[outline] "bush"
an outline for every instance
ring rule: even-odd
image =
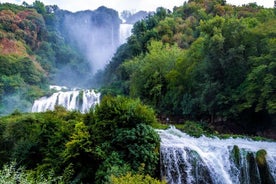
[[[97,146],[96,150],[97,156],[102,162],[103,164],[97,174],[97,178],[98,184],[106,180],[106,173],[109,173],[108,177],[117,173],[126,173],[126,171],[138,171],[140,166],[144,165],[145,170],[144,171],[145,174],[155,175],[158,165],[158,153],[160,140],[158,135],[150,125],[156,122],[154,111],[150,108],[142,104],[139,100],[135,100],[123,97],[115,97],[107,96],[102,99],[101,104],[97,106],[93,115],[95,122],[92,129],[92,136],[93,136]],[[127,169],[129,165],[130,170]]]
[[[16,164],[14,163],[9,164],[11,165],[4,165],[4,166],[0,172],[0,183],[3,184],[13,184],[17,183],[28,184],[45,184],[52,183],[61,184],[63,183],[61,179],[63,179],[60,177],[53,177],[51,173],[48,174],[44,173],[37,176],[36,176],[30,172],[28,172],[23,168],[18,168],[18,170],[15,166]]]
[[[9,116],[0,118],[0,167],[14,160],[17,161],[18,166],[24,166],[27,170],[32,172],[32,175],[28,175],[29,178],[35,178],[40,177],[40,174],[47,174],[49,170],[52,170],[53,176],[63,176],[63,182],[68,183],[101,183],[110,182],[110,177],[113,175],[117,177],[125,175],[129,172],[137,172],[142,165],[144,169],[140,174],[155,176],[158,170],[159,150],[160,138],[150,124],[156,121],[154,113],[152,109],[142,104],[139,100],[135,100],[123,97],[106,97],[98,107],[85,115],[75,112],[69,112],[60,106],[56,106],[55,110],[41,113],[20,113],[16,112]],[[32,180],[24,183],[34,183],[39,180]],[[14,173],[26,173],[19,171],[13,169]]]
[[[111,183],[114,184],[129,184],[133,183],[138,184],[166,184],[166,182],[155,179],[148,175],[137,174],[133,174],[129,173],[124,176],[118,177],[112,176],[111,179]]]
[[[186,133],[190,135],[195,137],[199,137],[203,135],[208,135],[213,132],[211,131],[213,130],[209,130],[211,129],[207,127],[200,123],[195,122],[191,121],[186,121],[183,126],[179,127],[176,128],[178,128],[185,132]]]
[[[135,100],[124,97],[116,97],[116,98],[109,96],[105,96],[101,101],[100,105],[96,106],[94,116],[96,122],[93,128],[94,132],[99,135],[98,140],[99,142],[103,142],[107,140],[112,140],[116,130],[120,128],[135,128],[138,124],[142,124],[151,125],[157,121],[153,110],[147,106],[143,105],[139,100]]]

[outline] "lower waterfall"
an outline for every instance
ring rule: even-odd
[[[161,139],[160,151],[161,177],[166,180],[169,184],[254,184],[259,184],[263,183],[272,184],[276,184],[276,142],[254,141],[249,139],[235,138],[223,139],[215,138],[211,138],[203,136],[199,138],[192,137],[180,131],[173,127],[166,130],[157,130]]]
[[[97,104],[100,102],[100,93],[97,93],[93,90],[71,90],[73,91],[69,91],[63,92],[64,91],[57,92],[48,97],[43,97],[39,99],[34,101],[34,103],[32,107],[32,112],[44,112],[48,110],[54,110],[55,106],[58,105],[65,107],[68,110],[77,110],[83,113],[87,112]]]

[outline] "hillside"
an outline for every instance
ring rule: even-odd
[[[10,110],[15,108],[22,109],[26,106],[30,106],[30,101],[38,96],[42,95],[46,82],[49,77],[49,71],[38,58],[35,52],[40,49],[47,37],[47,30],[43,16],[36,11],[36,10],[10,4],[1,4],[0,7],[0,69],[0,85],[0,101],[1,99],[0,107],[1,115],[10,112]]]
[[[159,8],[155,14],[135,24],[133,30],[133,34],[128,40],[127,44],[121,46],[107,67],[103,75],[106,88],[103,93],[127,95],[135,98],[139,98],[145,103],[152,106],[164,121],[168,116],[173,122],[182,123],[186,120],[194,120],[207,123],[221,132],[230,133],[242,133],[275,136],[276,88],[275,72],[276,18],[276,10],[261,7],[254,3],[239,7],[226,4],[225,1],[217,0],[190,0],[182,6],[175,8],[172,13],[163,8]]]
[[[185,120],[193,120],[205,122],[223,132],[228,133],[240,133],[264,135],[270,134],[274,135],[276,103],[275,90],[275,10],[261,7],[254,3],[238,7],[226,4],[225,1],[213,0],[204,1],[198,0],[191,0],[180,7],[177,7],[171,12],[163,8],[158,8],[155,14],[150,14],[144,19],[135,24],[128,42],[120,47],[106,67],[104,71],[96,73],[98,69],[103,68],[118,45],[118,37],[120,20],[116,11],[107,8],[101,7],[94,11],[85,11],[73,13],[60,9],[56,6],[45,6],[37,0],[33,5],[18,6],[10,4],[1,4],[0,13],[1,28],[0,32],[1,88],[0,92],[1,102],[0,108],[1,114],[7,114],[16,109],[27,111],[30,107],[33,100],[48,93],[47,85],[50,83],[75,87],[90,87],[101,84],[103,94],[118,94],[138,98],[155,109],[162,121],[167,117],[174,122],[181,123]]]
[[[149,14],[133,26],[132,35],[125,44],[121,45],[103,71],[97,72],[94,67],[105,62],[104,57],[117,45],[120,20],[116,11],[102,6],[94,11],[69,12],[54,6],[45,6],[37,0],[32,6],[25,3],[21,6],[0,3],[0,183],[112,183],[190,183],[194,182],[203,183],[276,183],[275,164],[275,141],[262,138],[276,138],[276,79],[276,8],[264,8],[252,3],[240,7],[229,5],[223,0],[190,0],[179,7],[175,7],[172,12],[164,8],[158,8],[155,13]],[[19,111],[27,111],[34,99],[51,93],[48,88],[49,84],[92,87],[95,81],[101,85],[101,103],[88,112],[68,111],[63,106],[57,106],[51,111],[32,113]],[[71,99],[83,98],[69,95]],[[247,135],[254,136],[255,142]]]
[[[60,9],[56,6],[45,6],[40,1],[36,1],[31,5],[26,3],[21,6],[5,3],[0,3],[0,90],[0,115],[7,114],[17,109],[21,111],[29,111],[34,100],[49,93],[48,84],[65,85],[69,87],[92,87],[95,82],[93,75],[98,69],[103,67],[119,43],[119,28],[120,20],[116,11],[105,7],[101,7],[94,11],[84,11],[74,13]],[[102,53],[103,49],[106,52]]]

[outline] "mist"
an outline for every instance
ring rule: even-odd
[[[23,112],[30,112],[32,104],[24,98],[24,96],[19,93],[14,93],[16,94],[9,94],[2,97],[2,104],[5,106],[1,106],[0,109],[0,116],[8,115],[9,114],[16,111]]]
[[[133,14],[129,12],[129,16],[125,20],[126,16],[122,18],[117,11],[102,6],[93,11],[89,10],[72,13],[72,12],[61,10],[56,11],[55,14],[58,18],[57,29],[68,44],[84,57],[85,62],[78,62],[81,64],[73,65],[76,68],[72,68],[72,65],[60,67],[53,78],[53,85],[64,85],[69,87],[92,88],[97,88],[101,86],[101,83],[99,78],[106,65],[110,62],[118,47],[127,41],[127,37],[131,36],[131,30],[134,23],[144,18],[148,15],[148,12],[142,11]],[[89,64],[86,67],[83,63]],[[87,70],[84,76],[84,70]]]
[[[99,69],[103,69],[106,64],[111,58],[119,44],[119,31],[120,21],[117,11],[103,7],[101,7],[94,11],[84,11],[65,15],[63,24],[64,28],[68,35],[68,41],[72,43],[77,45],[78,48],[83,54],[89,63],[91,72],[94,75]]]

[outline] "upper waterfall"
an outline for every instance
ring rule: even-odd
[[[43,97],[35,101],[32,107],[32,112],[43,112],[49,110],[54,110],[55,106],[58,105],[65,107],[68,110],[77,110],[83,113],[87,112],[97,104],[100,102],[100,93],[97,93],[93,90],[73,90],[69,91],[65,91],[65,92],[61,91],[54,93],[51,96],[47,97]]]
[[[275,184],[276,178],[276,142],[253,141],[248,139],[236,138],[223,139],[206,137],[194,138],[172,127],[167,130],[157,130],[161,138],[160,154],[161,166],[161,172],[162,178],[165,178],[169,184],[192,184],[196,183],[229,184],[239,184],[262,183],[266,182]],[[257,155],[260,150],[264,151],[265,149],[266,154],[263,168],[258,163]]]
[[[131,31],[133,27],[133,25],[131,24],[124,23],[120,24],[119,42],[120,44],[124,44],[127,40],[127,38],[131,35]]]

